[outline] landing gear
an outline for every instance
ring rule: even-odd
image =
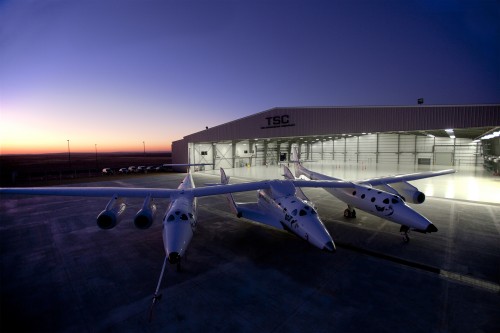
[[[408,226],[402,225],[400,229],[400,232],[403,238],[404,243],[408,243],[410,240],[409,234],[410,230],[410,228]]]
[[[356,211],[350,206],[349,205],[347,209],[345,209],[344,213],[344,217],[349,218],[355,218],[356,216]]]

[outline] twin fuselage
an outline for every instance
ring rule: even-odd
[[[348,207],[355,207],[374,215],[391,221],[418,231],[429,232],[437,231],[437,228],[426,218],[414,210],[404,202],[400,196],[366,185],[353,183],[353,188],[326,188],[324,189],[343,202],[347,203]],[[296,176],[313,180],[337,180],[335,178],[311,171],[305,168],[301,164],[296,164]]]

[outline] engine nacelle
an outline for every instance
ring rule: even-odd
[[[424,202],[426,197],[424,193],[420,191],[414,186],[406,182],[398,182],[400,183],[396,183],[389,185],[385,185],[392,188],[407,202],[413,203],[416,204],[420,204]]]
[[[154,218],[156,214],[157,208],[152,199],[149,195],[145,200],[141,209],[137,213],[134,219],[134,225],[139,229],[148,229],[153,224]]]
[[[97,220],[97,225],[102,229],[111,229],[115,227],[121,220],[123,214],[126,209],[126,205],[123,200],[117,196],[114,196],[108,203],[105,209],[98,215]]]

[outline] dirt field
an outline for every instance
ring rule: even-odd
[[[102,175],[102,168],[111,168],[116,171],[120,168],[126,168],[130,166],[159,166],[166,163],[171,163],[171,152],[165,152],[163,153],[101,153],[97,155],[94,153],[73,153],[69,157],[67,153],[28,155],[0,155],[0,182],[1,186],[27,186],[54,185],[72,182],[88,181],[88,178],[103,177],[110,177]]]

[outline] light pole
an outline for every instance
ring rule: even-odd
[[[70,141],[68,138],[67,142],[68,146],[68,160],[69,166],[71,169],[71,165],[70,152]]]

